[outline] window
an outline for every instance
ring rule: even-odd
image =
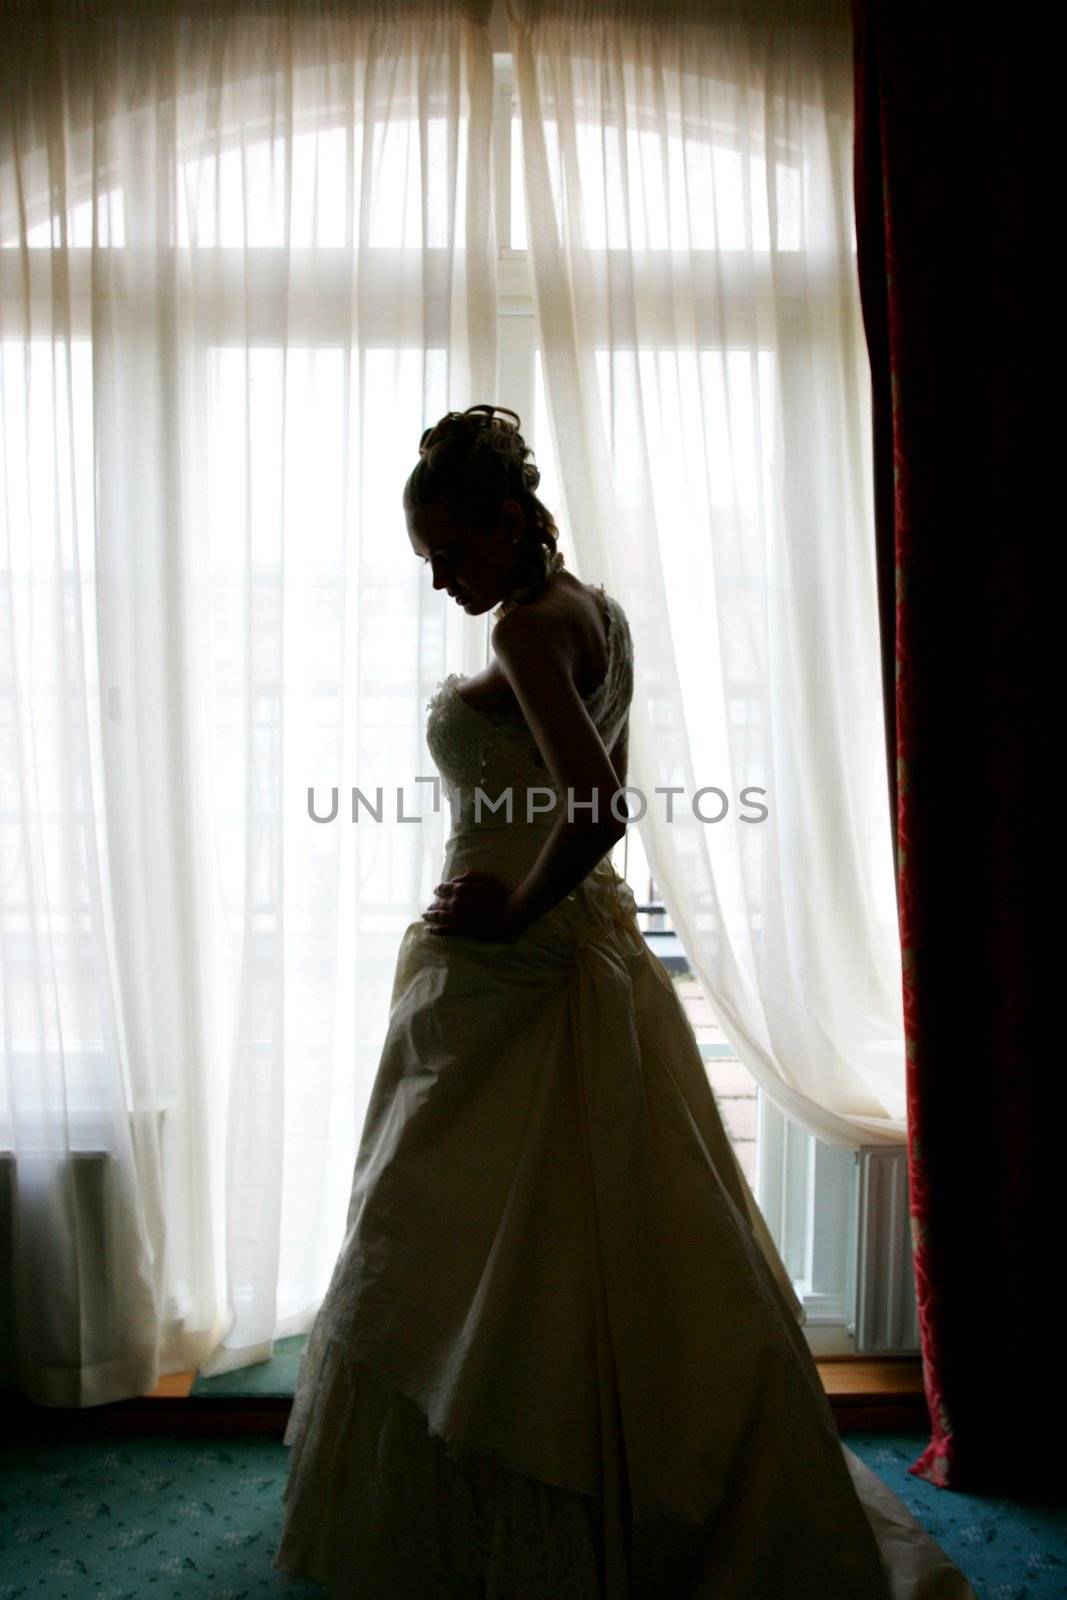
[[[215,802],[226,848],[218,861],[222,903],[243,916],[244,862],[254,863],[250,1015],[267,1019],[262,1048],[270,1049],[279,939],[287,944],[286,1075],[297,1122],[323,1116],[303,1085],[330,1002],[332,927],[314,908],[335,863],[330,830],[308,826],[301,807],[282,804],[279,781],[305,789],[307,772],[340,769],[340,739],[331,714],[347,585],[358,579],[363,603],[359,652],[343,665],[358,688],[358,782],[370,796],[397,771],[424,772],[420,712],[388,667],[394,650],[412,647],[405,596],[415,574],[406,540],[365,541],[355,579],[348,566],[345,517],[366,518],[367,505],[353,506],[351,476],[367,465],[384,513],[396,524],[395,491],[411,466],[410,440],[397,440],[376,394],[420,393],[426,372],[447,406],[445,355],[421,326],[409,331],[382,309],[411,255],[440,240],[446,196],[430,192],[423,213],[417,183],[398,181],[404,153],[372,130],[376,180],[359,363],[350,359],[351,291],[344,247],[351,225],[346,129],[297,128],[291,147],[292,219],[287,233],[285,150],[268,138],[208,159],[184,150],[174,170],[177,257],[210,251],[217,292],[195,346],[171,352],[205,422],[196,477],[203,499],[194,512],[207,562],[210,599],[202,640],[212,659]],[[70,382],[30,384],[31,398],[70,395],[76,460],[54,460],[52,440],[68,438],[67,419],[29,413],[26,471],[7,474],[11,527],[29,529],[62,567],[65,605],[80,608],[90,666],[89,730],[131,714],[115,689],[95,679],[93,494],[90,487],[94,458],[90,294],[93,196],[85,187],[70,194]],[[553,510],[560,506],[527,255],[520,130],[509,55],[494,55],[500,362],[508,387],[498,398],[521,414],[543,475],[538,493]],[[675,384],[748,395],[713,454],[730,496],[755,520],[776,489],[760,436],[770,436],[778,374],[754,327],[747,348],[683,350],[664,325],[662,347],[631,352],[636,387],[669,362]],[[756,1091],[691,978],[634,827],[614,851],[615,864],[634,890],[648,944],[675,973],[731,1137],[756,1188]],[[397,932],[415,887],[408,843],[384,828],[365,830],[358,843],[362,956],[381,975],[395,960]],[[661,525],[679,527],[678,542],[663,552],[679,596],[678,637],[682,672],[700,678],[700,606],[712,586],[732,585],[743,608],[752,584],[743,568],[709,570],[699,529],[686,538],[684,515],[666,499],[656,507]],[[706,145],[721,193],[737,192],[737,206],[695,242],[728,290],[734,249],[746,242],[738,162],[727,131]],[[0,236],[0,295],[22,295],[25,270],[33,295],[49,296],[50,249],[62,230],[46,204],[31,220],[27,265],[13,235]],[[656,282],[672,219],[635,209],[637,291],[655,327]],[[725,695],[731,726],[751,737],[750,780],[756,784],[767,712],[761,683],[738,676]],[[99,192],[95,222],[101,248],[123,251],[138,198],[118,186]],[[3,341],[5,415],[18,417],[26,370],[55,358],[50,340],[26,349]],[[37,729],[57,789],[71,779],[59,691],[50,698],[56,720]],[[77,903],[62,908],[72,982],[91,909],[87,873]],[[29,907],[9,882],[2,910],[8,951],[33,938]],[[0,570],[0,584],[31,594],[40,576],[15,539]],[[808,274],[787,206],[780,218],[778,273]],[[108,1046],[94,1014],[77,1041],[64,1040],[66,1064],[98,1056]],[[17,850],[15,797],[0,792],[0,834]],[[432,874],[440,861],[444,819],[424,839],[423,866]],[[148,326],[158,279],[130,273],[129,294],[144,297]],[[79,752],[78,776],[100,788],[100,751]],[[381,1023],[356,1000],[353,1040],[368,1038]],[[669,497],[673,475],[667,458],[653,463],[658,495]],[[295,247],[290,278],[279,271],[278,246],[290,237]],[[431,146],[446,135],[442,120],[430,117],[424,131]],[[611,217],[593,220],[611,249]],[[782,187],[802,204],[800,175]],[[279,754],[281,725],[299,731]],[[723,731],[708,728],[700,762]],[[65,492],[79,482],[76,517]],[[58,681],[60,656],[41,664]],[[565,525],[560,543],[574,568]],[[775,156],[788,175],[789,150]]]

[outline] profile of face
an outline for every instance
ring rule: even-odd
[[[478,615],[497,605],[521,580],[527,556],[527,532],[523,510],[515,500],[504,500],[496,527],[487,534],[450,516],[444,500],[406,511],[408,537],[414,553],[431,565],[434,589],[445,589],[469,615]]]

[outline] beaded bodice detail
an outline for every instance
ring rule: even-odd
[[[474,709],[457,690],[465,675],[453,672],[440,681],[427,704],[426,743],[452,805],[453,829],[502,826],[503,812],[495,815],[483,808],[477,822],[474,803],[476,788],[494,798],[510,785],[514,793],[514,822],[524,821],[526,788],[553,791],[559,808],[561,798],[528,725],[518,710],[489,714]],[[625,723],[633,693],[633,648],[627,618],[619,602],[600,585],[596,587],[606,614],[607,664],[603,680],[583,701],[606,749],[610,751]]]

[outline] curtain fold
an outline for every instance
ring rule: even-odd
[[[1049,942],[1036,900],[1047,875],[1046,834],[1021,798],[1042,792],[1053,717],[1049,704],[1046,529],[1050,523],[1048,411],[1033,347],[1035,309],[1043,304],[1040,263],[1029,246],[1048,226],[1040,120],[1049,47],[1042,28],[1005,30],[994,14],[855,0],[856,195],[863,308],[874,382],[877,534],[884,585],[884,679],[893,761],[908,1070],[909,1188],[918,1311],[931,1438],[909,1470],[941,1487],[1043,1493],[1062,1475],[1063,1402],[1054,1384],[1038,1405],[1021,1380],[1046,1329],[1058,1327],[1049,1263],[1062,1254],[1057,1117],[1050,1117],[1043,1075]]]
[[[508,0],[508,17],[520,110],[529,243],[547,404],[568,530],[583,576],[607,582],[631,615],[639,679],[630,724],[632,804],[654,877],[696,972],[740,1058],[771,1099],[803,1127],[835,1145],[902,1144],[906,1131],[901,979],[880,681],[870,459],[870,380],[856,277],[852,192],[852,29],[846,4],[611,4],[577,0]]]
[[[0,1381],[47,1405],[95,1404],[150,1390],[162,1371],[216,1372],[270,1355],[273,1337],[307,1329],[341,1240],[355,1141],[380,1050],[398,934],[430,897],[445,827],[422,786],[424,701],[462,644],[459,619],[444,618],[406,539],[399,493],[428,422],[496,391],[496,251],[489,197],[492,70],[487,0],[451,4],[311,5],[8,5],[0,13],[0,368],[3,541],[0,551],[0,691],[3,697],[0,1163],[15,1305],[0,1353]],[[353,786],[376,801],[381,822],[349,806]]]

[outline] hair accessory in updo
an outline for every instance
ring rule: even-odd
[[[450,442],[466,443],[473,454],[486,453],[498,457],[507,469],[517,469],[525,488],[532,492],[540,483],[540,470],[534,462],[526,460],[532,453],[522,437],[519,416],[508,408],[481,404],[460,412],[449,412],[435,425],[425,430],[420,441],[419,454],[426,459],[438,447]],[[504,412],[506,416],[497,416],[496,412]],[[514,418],[514,423],[507,421],[506,417]]]

